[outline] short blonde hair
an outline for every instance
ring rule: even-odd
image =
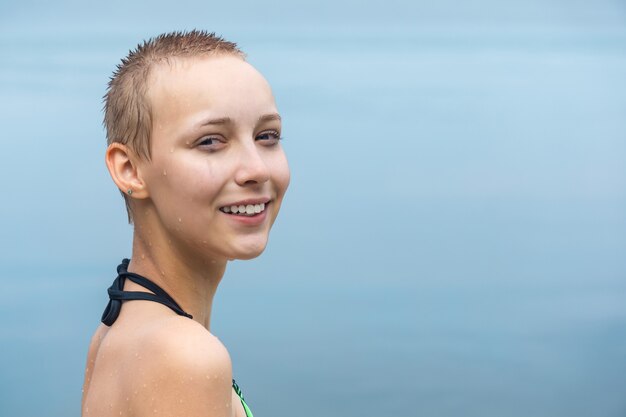
[[[107,145],[116,142],[126,145],[140,158],[149,160],[151,156],[151,146],[152,110],[150,101],[147,96],[148,85],[151,71],[156,65],[169,62],[175,58],[180,58],[220,54],[235,55],[245,60],[245,54],[232,42],[227,41],[213,33],[201,30],[193,30],[186,32],[170,32],[146,40],[129,53],[118,65],[109,82],[104,99],[104,125],[106,129]],[[125,199],[129,220],[132,224],[132,214],[127,195],[123,193]]]

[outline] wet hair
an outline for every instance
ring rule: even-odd
[[[140,158],[150,160],[151,153],[152,106],[147,95],[151,71],[158,65],[170,62],[174,59],[216,55],[233,55],[245,59],[245,54],[232,42],[227,41],[213,33],[201,30],[165,33],[144,41],[121,60],[110,79],[104,99],[104,122],[108,145],[117,142],[125,145]],[[132,213],[128,197],[122,192],[125,199],[129,222],[132,223]]]

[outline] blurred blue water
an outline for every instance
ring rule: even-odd
[[[88,7],[77,2],[0,4],[0,116],[4,183],[0,261],[3,267],[0,297],[0,415],[78,415],[86,346],[106,301],[106,291],[118,261],[129,254],[131,231],[124,223],[123,203],[104,170],[100,106],[105,84],[117,61],[141,39],[165,30],[206,27],[237,41],[272,84],[285,122],[285,143],[292,170],[292,184],[266,254],[254,261],[233,263],[217,295],[213,328],[232,353],[236,376],[257,416],[369,416],[626,416],[626,303],[626,55],[626,8],[621,2],[493,2],[484,0],[464,5],[447,2],[432,6],[419,2],[329,3],[300,6],[280,2],[214,6],[188,1],[172,8],[163,2],[132,4]]]

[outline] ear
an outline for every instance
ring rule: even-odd
[[[105,156],[105,161],[110,174],[117,187],[128,197],[140,199],[147,198],[149,194],[137,165],[137,159],[132,151],[126,146],[120,143],[114,142],[108,146]]]

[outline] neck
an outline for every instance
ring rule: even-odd
[[[210,320],[213,299],[226,268],[226,260],[207,259],[205,255],[200,261],[199,257],[184,253],[167,239],[160,239],[155,236],[143,236],[136,226],[133,241],[132,257],[128,270],[146,277],[164,289],[181,307],[184,311],[192,315],[194,320],[198,322],[210,331]]]

